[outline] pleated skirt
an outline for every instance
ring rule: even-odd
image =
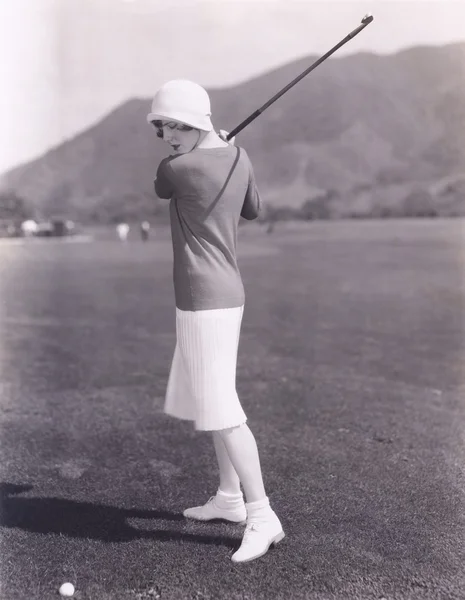
[[[235,308],[191,311],[183,311],[176,308],[176,345],[170,371],[165,398],[164,412],[176,418],[193,421],[196,430],[206,431],[219,430],[240,425],[246,422],[247,418],[240,402],[236,389],[236,373],[239,338],[244,306]]]

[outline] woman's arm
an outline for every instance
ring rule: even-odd
[[[154,185],[155,193],[161,198],[166,199],[170,199],[174,192],[174,186],[170,175],[172,171],[169,161],[172,157],[168,157],[162,160],[158,168],[156,177],[154,181]]]
[[[259,214],[261,207],[261,200],[256,183],[254,173],[252,167],[250,168],[249,181],[248,186],[244,201],[241,212],[242,217],[248,220],[253,220],[257,218]]]
[[[241,212],[241,217],[242,217],[248,220],[253,220],[257,218],[259,214],[261,206],[261,200],[256,183],[252,165],[249,160],[249,179],[248,186]],[[224,130],[220,130],[218,135],[222,140],[227,141],[230,145],[235,145],[235,137],[228,141],[227,138],[228,132]]]

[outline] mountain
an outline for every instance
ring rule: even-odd
[[[463,180],[465,172],[465,47],[465,43],[436,47],[417,47],[386,56],[365,53],[329,59],[295,86],[238,135],[237,143],[246,148],[253,162],[258,183],[265,201],[272,205],[296,207],[329,195],[335,212],[339,214],[367,214],[397,204],[413,194],[424,193],[443,203],[447,201],[448,211],[464,213]],[[122,218],[139,219],[158,215],[166,219],[166,202],[156,198],[153,191],[153,180],[158,164],[167,150],[145,121],[151,99],[132,99],[113,111],[96,125],[48,152],[40,158],[10,171],[3,177],[2,186],[33,204],[41,216],[63,215],[84,222],[107,222]],[[215,127],[230,130],[243,120],[310,65],[318,57],[310,56],[228,89],[210,89]]]

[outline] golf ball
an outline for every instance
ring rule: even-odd
[[[75,589],[73,584],[68,582],[62,584],[59,590],[60,595],[65,597],[69,597],[73,596]]]

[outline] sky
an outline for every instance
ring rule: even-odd
[[[356,37],[340,49],[334,57],[365,51],[387,54],[417,45],[440,45],[465,40],[465,0],[124,0],[0,0],[0,174],[23,162],[31,160],[95,123],[124,101],[133,97],[150,98],[164,81],[180,77],[192,79],[207,87],[225,87],[249,79],[299,58],[324,54],[356,27],[367,12],[372,13],[376,19]]]

